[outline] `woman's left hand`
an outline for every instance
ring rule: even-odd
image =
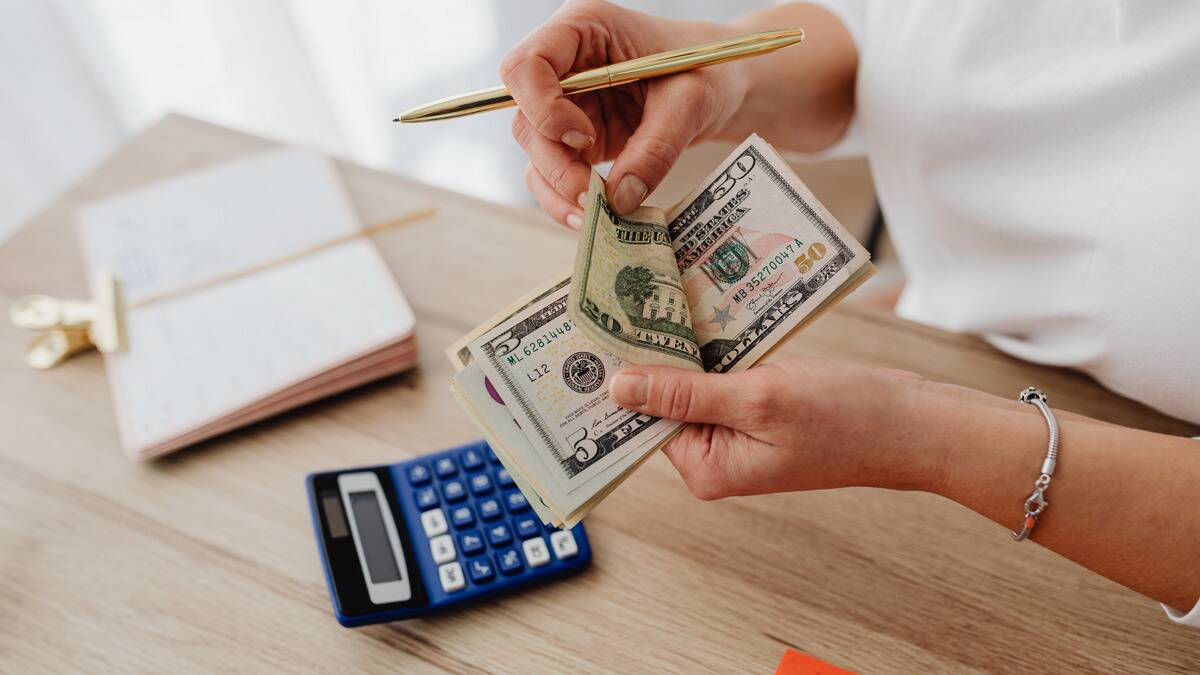
[[[691,491],[701,499],[718,499],[727,496],[854,486],[871,486],[907,489],[933,489],[943,460],[929,440],[927,388],[943,388],[907,372],[811,358],[780,361],[732,374],[706,374],[665,367],[633,366],[616,373],[610,391],[618,405],[649,414],[692,423],[663,449]],[[987,395],[961,390],[969,398]]]

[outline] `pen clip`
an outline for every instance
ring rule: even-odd
[[[10,308],[10,319],[16,327],[43,333],[33,341],[27,352],[27,362],[34,368],[45,369],[58,365],[74,354],[94,346],[103,353],[117,352],[126,349],[126,320],[122,289],[118,280],[109,272],[98,273],[93,282],[93,296],[91,300],[61,300],[45,295],[29,295],[17,299]]]

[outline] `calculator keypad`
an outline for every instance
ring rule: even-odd
[[[549,526],[543,527],[509,474],[488,447],[480,446],[450,452],[408,467],[406,471],[432,558],[437,567],[440,586],[445,593],[455,593],[472,584],[481,585],[492,583],[499,577],[517,575],[528,569],[542,568],[555,560],[565,560],[580,554],[574,533]]]
[[[484,455],[478,450],[472,448],[464,451],[461,456],[463,468],[468,471],[474,471],[484,466]]]
[[[510,548],[501,550],[496,553],[497,564],[503,574],[514,574],[519,572],[524,568],[519,553],[514,549]]]
[[[511,543],[512,539],[511,532],[505,523],[500,523],[489,526],[487,533],[488,542],[493,546],[503,546]]]
[[[431,475],[427,466],[422,463],[416,463],[411,466],[408,471],[408,475],[410,483],[415,486],[421,485],[428,482]]]
[[[466,498],[466,490],[462,482],[458,480],[451,480],[441,484],[443,497],[449,502],[454,502]]]
[[[475,524],[475,518],[474,513],[469,505],[455,506],[451,511],[451,519],[456,529],[461,529],[469,527]]]
[[[439,509],[432,509],[421,514],[421,520],[425,535],[431,538],[438,535],[443,534],[448,530],[447,523],[443,512]]]
[[[575,556],[578,552],[578,548],[577,543],[573,535],[570,531],[557,531],[550,534],[551,546],[557,559],[563,560]]]
[[[511,490],[505,494],[505,499],[508,509],[511,513],[520,513],[528,508],[528,503],[524,495],[518,490]]]
[[[502,513],[499,501],[493,498],[484,499],[479,502],[479,516],[485,520],[492,520],[501,516]]]
[[[486,557],[477,557],[470,560],[468,564],[471,580],[476,583],[485,583],[492,580],[494,573],[490,560]]]
[[[423,511],[438,505],[439,501],[436,490],[431,486],[418,488],[414,493],[414,499],[418,508]]]
[[[432,538],[430,541],[430,550],[435,563],[440,564],[455,560],[456,554],[452,536],[447,534],[443,534]]]
[[[522,539],[526,539],[539,534],[541,529],[537,520],[531,516],[524,516],[514,520],[514,527],[518,538]]]
[[[457,562],[452,562],[440,566],[438,569],[439,580],[444,591],[450,593],[463,589],[465,586],[465,579],[461,565]]]
[[[453,458],[449,456],[445,456],[435,461],[435,472],[439,478],[446,478],[454,476],[457,472],[457,466]]]
[[[478,473],[471,476],[470,481],[470,486],[472,494],[478,496],[488,495],[492,490],[492,483],[488,473]]]
[[[540,567],[550,562],[550,555],[543,538],[541,536],[534,538],[522,541],[522,547],[527,564],[532,568]]]
[[[485,544],[481,533],[477,530],[472,529],[461,533],[459,536],[459,542],[463,554],[469,556],[477,554],[485,550]]]

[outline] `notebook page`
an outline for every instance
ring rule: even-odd
[[[127,317],[129,349],[105,358],[124,447],[134,453],[190,432],[286,388],[406,337],[413,330],[413,314],[374,245],[364,237],[253,274],[131,310]],[[129,304],[231,272],[252,268],[361,229],[332,162],[315,153],[297,149],[275,151],[156,184],[88,206],[80,215],[81,242],[89,272],[108,268],[122,281]]]

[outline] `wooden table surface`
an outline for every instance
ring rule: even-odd
[[[324,401],[148,464],[130,462],[120,451],[101,359],[90,353],[49,372],[34,372],[22,362],[29,336],[0,321],[0,672],[365,671],[404,672],[771,672],[788,646],[858,672],[1197,671],[1200,667],[1200,633],[1169,625],[1157,604],[1032,545],[1014,545],[1004,529],[933,495],[856,489],[699,502],[690,496],[663,456],[654,457],[586,520],[596,557],[584,575],[440,617],[350,630],[334,622],[315,546],[302,479],[308,472],[402,460],[478,437],[447,391],[452,369],[441,352],[449,343],[534,284],[570,265],[575,240],[538,216],[432,188],[342,162],[343,175],[365,222],[374,224],[431,204],[441,209],[436,217],[375,238],[419,316],[420,365],[415,371]],[[907,323],[880,311],[844,303],[790,343],[780,355],[822,355],[901,368],[1010,397],[1032,382],[1053,393],[1056,406],[1132,426],[1191,436],[1198,429],[1111,394],[1077,373],[1020,363],[975,340]],[[0,305],[31,291],[80,298],[85,290],[71,219],[82,202],[204,165],[273,147],[273,142],[172,115],[136,137],[0,247]]]

